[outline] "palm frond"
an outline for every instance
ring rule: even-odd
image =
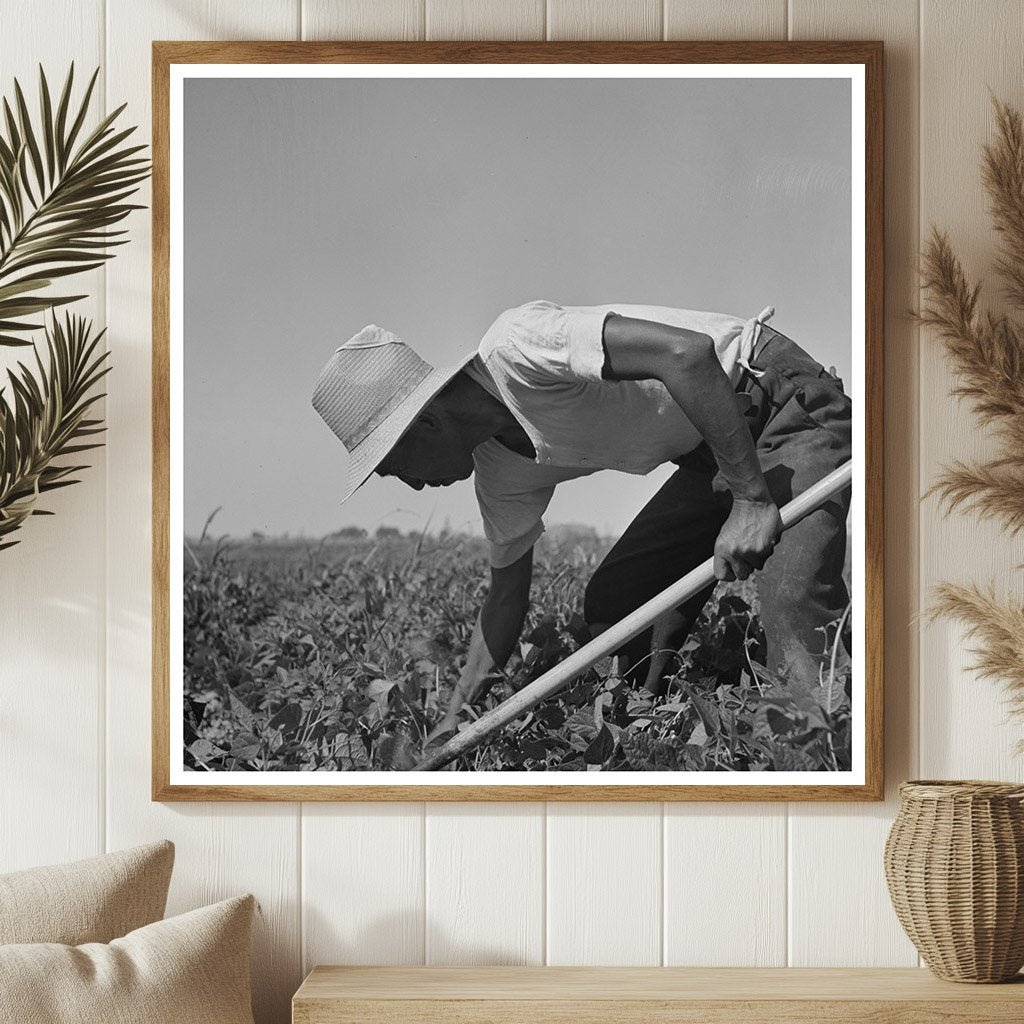
[[[125,242],[113,228],[140,205],[127,202],[149,175],[149,161],[137,155],[147,147],[123,145],[136,128],[115,131],[115,123],[126,106],[118,107],[80,140],[99,70],[94,71],[75,114],[70,112],[75,69],[71,65],[55,112],[45,74],[39,67],[39,130],[35,127],[19,81],[14,82],[14,106],[4,99],[2,110],[6,133],[0,129],[0,346],[27,345],[21,334],[39,328],[41,324],[24,319],[79,299],[82,295],[54,295],[46,291],[54,281],[102,266],[115,253],[100,251]]]
[[[94,387],[110,369],[103,365],[108,353],[96,350],[104,332],[93,333],[91,321],[65,313],[63,323],[54,316],[45,333],[48,361],[44,364],[36,351],[36,367],[31,369],[19,361],[17,368],[7,370],[11,397],[10,401],[0,388],[0,550],[17,542],[10,537],[30,515],[50,514],[38,505],[40,494],[78,482],[68,478],[89,467],[81,463],[57,464],[57,460],[99,447],[102,443],[85,440],[100,432],[99,420],[86,418],[90,409],[102,396]]]

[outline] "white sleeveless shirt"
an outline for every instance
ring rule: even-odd
[[[601,378],[605,357],[602,337],[604,321],[612,313],[696,331],[711,336],[719,361],[733,385],[756,344],[759,326],[775,312],[770,307],[749,321],[718,313],[636,304],[565,307],[540,299],[503,312],[489,328],[466,372],[510,410],[535,446],[536,461],[511,451],[493,438],[474,449],[475,487],[493,567],[507,566],[527,552],[543,531],[543,516],[557,483],[608,468],[641,475],[698,447],[701,436],[659,380],[611,381]]]

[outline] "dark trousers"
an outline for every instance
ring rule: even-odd
[[[772,497],[780,507],[851,457],[851,403],[839,378],[832,375],[791,339],[763,324],[755,352],[736,389],[750,426],[759,461]],[[588,624],[606,626],[618,621],[713,555],[715,540],[731,509],[732,497],[706,443],[676,461],[678,469],[642,509],[599,566],[586,588],[584,612]],[[848,487],[787,531],[755,578],[768,647],[767,668],[785,678],[794,673],[817,681],[820,664],[829,656],[836,622],[847,607],[849,596],[843,577],[850,492]],[[710,586],[679,608],[670,630],[650,628],[619,650],[629,664],[645,666],[635,677],[643,680],[653,657],[659,666],[671,661],[664,652],[652,655],[652,640],[663,648],[667,634],[678,649],[714,588]]]

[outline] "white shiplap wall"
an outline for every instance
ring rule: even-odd
[[[961,518],[942,522],[918,497],[942,461],[980,446],[966,412],[948,399],[949,379],[934,339],[919,339],[904,313],[917,304],[917,240],[931,222],[948,227],[971,272],[984,273],[993,241],[977,176],[979,147],[992,133],[986,87],[1024,107],[1019,55],[1024,39],[1024,6],[1016,0],[488,0],[36,0],[4,5],[0,57],[3,93],[14,76],[33,85],[37,62],[56,72],[74,58],[81,74],[100,64],[106,109],[128,100],[127,120],[149,135],[149,44],[152,39],[439,38],[578,39],[883,39],[887,44],[887,313],[886,317],[887,593],[886,629],[888,801],[871,805],[350,805],[160,805],[149,802],[149,224],[144,214],[131,220],[132,243],[87,285],[96,322],[108,324],[113,366],[107,402],[108,443],[81,484],[50,499],[57,516],[31,522],[20,546],[0,557],[0,870],[79,857],[166,835],[178,844],[171,912],[246,889],[257,894],[265,913],[257,939],[256,1002],[260,1024],[287,1021],[289,995],[314,962],[781,965],[914,965],[917,956],[890,912],[881,869],[881,846],[895,810],[894,786],[914,774],[1024,778],[1010,751],[1021,729],[1007,726],[993,688],[970,678],[955,625],[917,626],[913,616],[939,577],[1012,580],[1010,566],[1022,560],[996,532]]]

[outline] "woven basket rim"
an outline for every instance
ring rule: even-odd
[[[924,800],[939,800],[959,797],[963,798],[1024,800],[1024,783],[1011,783],[992,780],[962,780],[919,779],[903,782],[899,788],[900,797]]]

